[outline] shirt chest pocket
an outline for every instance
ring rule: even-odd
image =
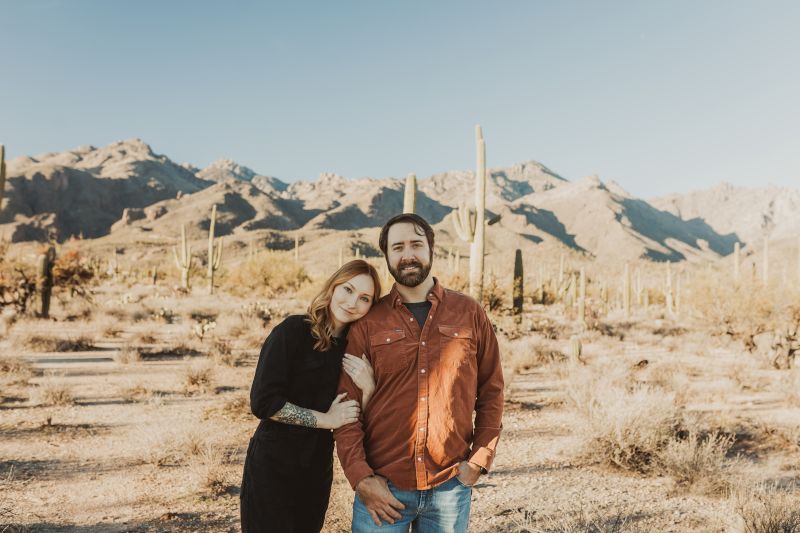
[[[373,357],[373,365],[377,374],[382,374],[393,373],[407,367],[410,360],[409,348],[405,342],[406,336],[405,332],[401,330],[386,330],[375,334],[370,337],[370,346]]]
[[[462,326],[444,325],[438,325],[440,349],[439,351],[441,364],[445,367],[457,368],[464,364],[476,365],[475,357],[476,351],[474,335],[471,328]]]

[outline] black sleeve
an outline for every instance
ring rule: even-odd
[[[287,400],[289,384],[289,360],[295,348],[296,336],[292,336],[289,318],[273,329],[262,346],[250,394],[251,412],[260,419],[267,419],[272,416],[283,407]]]

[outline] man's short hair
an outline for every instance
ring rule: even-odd
[[[388,220],[382,228],[379,237],[379,247],[385,257],[387,255],[388,241],[388,232],[390,227],[398,223],[410,223],[414,225],[415,231],[418,235],[425,235],[430,249],[431,258],[433,256],[434,242],[434,230],[427,221],[418,215],[411,213],[405,213],[395,216]]]

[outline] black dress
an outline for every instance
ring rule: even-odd
[[[331,430],[302,427],[268,420],[288,402],[301,407],[326,413],[335,398],[345,345],[344,338],[336,339],[331,349],[324,353],[313,349],[314,339],[303,315],[291,315],[273,329],[262,347],[251,391],[251,410],[261,421],[249,444],[244,468],[240,500],[242,532],[317,533],[321,530],[328,505],[332,481],[333,438]]]

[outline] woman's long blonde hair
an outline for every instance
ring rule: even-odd
[[[346,263],[330,276],[324,284],[321,290],[312,300],[306,312],[306,321],[310,324],[312,336],[316,339],[314,349],[321,351],[327,351],[332,345],[334,334],[334,322],[330,312],[330,302],[335,288],[360,274],[367,274],[372,278],[374,285],[373,304],[380,298],[381,290],[380,278],[376,269],[366,261],[358,259]]]

